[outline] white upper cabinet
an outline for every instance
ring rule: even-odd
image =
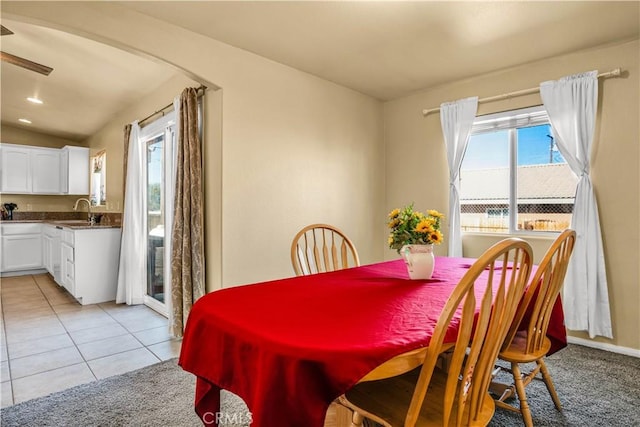
[[[72,195],[89,195],[89,172],[90,167],[89,156],[89,149],[84,147],[66,146],[61,151],[61,165],[62,193]]]
[[[0,192],[18,194],[60,194],[87,195],[89,191],[89,149],[84,147],[73,147],[67,146],[60,149],[8,144],[0,144],[0,180]]]
[[[37,194],[56,194],[61,192],[61,152],[59,149],[37,148],[31,149],[31,167],[32,193]]]
[[[5,144],[0,144],[0,156],[1,158],[0,165],[2,169],[0,175],[1,180],[0,187],[1,191],[7,193],[17,193],[22,194],[31,192],[31,151],[28,147]]]

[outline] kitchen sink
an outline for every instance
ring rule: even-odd
[[[89,221],[85,220],[52,220],[54,221],[49,221],[51,224],[59,226],[76,227],[94,226]]]
[[[86,220],[50,220],[49,223],[55,225],[59,227],[65,227],[76,228],[80,227],[85,228],[85,227],[96,228],[109,228],[113,227],[109,224],[100,223],[92,224]]]

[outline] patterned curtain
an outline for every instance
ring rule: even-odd
[[[202,152],[198,129],[197,91],[193,88],[187,88],[181,93],[176,148],[176,181],[171,256],[171,293],[172,309],[170,321],[170,333],[176,337],[182,337],[187,318],[194,302],[205,294],[204,235],[202,173]]]

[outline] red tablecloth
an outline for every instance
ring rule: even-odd
[[[403,260],[391,261],[328,273],[286,279],[220,290],[206,295],[194,304],[186,326],[179,363],[181,367],[197,376],[195,409],[206,424],[211,424],[219,407],[219,390],[226,389],[242,397],[251,411],[252,427],[322,426],[329,404],[375,367],[399,354],[428,344],[441,310],[453,289],[472,263],[474,259],[437,257],[433,279],[425,281],[409,280]],[[558,302],[548,334],[554,345],[554,351],[567,345],[561,306]],[[445,342],[454,342],[457,331],[458,316],[454,316]]]

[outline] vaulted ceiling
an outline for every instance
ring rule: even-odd
[[[0,45],[3,51],[52,68],[52,72],[47,76],[5,62],[1,63],[1,114],[3,123],[57,136],[68,139],[81,141],[101,128],[118,111],[155,89],[171,77],[176,72],[164,65],[152,62],[116,48],[63,32],[39,26],[3,19],[1,24],[15,34],[1,36]],[[40,106],[27,102],[26,97],[34,97],[44,101]],[[20,118],[31,120],[30,125],[19,122]]]
[[[580,1],[534,2],[328,1],[294,1],[282,2],[260,1],[143,1],[119,3],[126,7],[356,90],[384,101],[449,82],[578,50],[640,37],[640,2]],[[1,23],[15,33],[0,39],[2,50],[54,68],[48,77],[2,62],[2,122],[80,141],[103,126],[114,113],[160,85],[176,72],[172,69],[117,49],[59,31],[3,19]],[[28,105],[24,98],[36,95],[46,101],[42,106]],[[31,116],[31,126],[17,122],[23,116]]]

